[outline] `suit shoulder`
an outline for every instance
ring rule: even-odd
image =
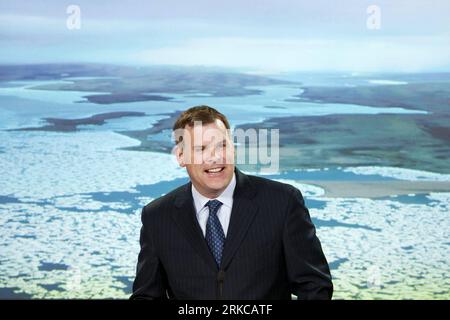
[[[257,176],[247,175],[251,182],[257,190],[261,190],[278,195],[294,196],[294,195],[299,193],[301,196],[301,191],[295,187],[290,184],[262,177]]]
[[[285,219],[292,210],[292,208],[300,206],[305,207],[305,202],[300,190],[290,184],[262,177],[252,176],[248,176],[251,184],[256,191],[254,201],[258,202],[263,209],[270,213],[271,218],[278,217],[284,221]],[[273,209],[277,207],[277,211]]]
[[[188,184],[185,184],[158,198],[152,201],[143,207],[142,214],[143,218],[150,216],[153,216],[159,213],[168,211],[174,204],[175,199],[177,195],[185,191]]]

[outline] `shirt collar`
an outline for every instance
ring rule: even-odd
[[[216,198],[214,198],[218,200],[231,209],[233,201],[233,195],[236,184],[236,180],[235,173],[233,173],[233,176],[230,182],[223,192]],[[213,199],[204,196],[195,188],[193,183],[191,188],[195,207],[197,213],[201,211],[208,201]]]

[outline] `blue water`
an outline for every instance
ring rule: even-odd
[[[381,197],[377,199],[384,200],[389,200],[400,203],[401,204],[426,204],[428,205],[433,202],[433,201],[428,198],[427,194],[413,194],[409,195],[400,195],[389,197]]]
[[[66,270],[70,267],[64,264],[56,263],[45,262],[41,262],[41,265],[39,266],[39,270],[45,271],[62,270]]]

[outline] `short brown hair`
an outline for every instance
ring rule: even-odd
[[[213,108],[205,105],[198,106],[194,106],[183,112],[180,115],[175,122],[173,127],[173,131],[179,129],[183,129],[187,126],[194,126],[194,122],[200,121],[204,124],[209,124],[215,122],[217,118],[222,121],[227,129],[231,129],[229,123],[225,115]],[[182,141],[182,136],[176,138],[175,144]]]

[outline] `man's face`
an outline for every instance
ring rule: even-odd
[[[201,125],[196,123],[194,126],[186,126],[183,136],[183,140],[177,147],[177,159],[181,167],[186,167],[189,176],[195,188],[203,195],[210,198],[214,198],[220,195],[228,185],[233,177],[234,169],[234,147],[229,133],[221,120],[216,119],[216,121],[212,123]]]

